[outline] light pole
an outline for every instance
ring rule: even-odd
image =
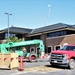
[[[47,25],[48,19],[50,12],[50,3],[48,6],[48,13],[46,18],[45,27]]]
[[[9,13],[4,13],[7,15],[8,19],[8,43],[9,41],[9,15],[13,15]]]

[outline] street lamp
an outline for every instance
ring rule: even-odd
[[[8,19],[8,43],[9,41],[9,15],[13,15],[9,13],[4,13],[7,15]]]
[[[45,27],[47,25],[48,19],[50,12],[50,3],[48,6],[48,13],[46,18]]]

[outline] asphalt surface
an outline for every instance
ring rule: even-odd
[[[73,70],[64,69],[64,70],[57,71],[47,72],[27,72],[23,71],[25,72],[21,71],[23,72],[20,71],[20,72],[16,70],[17,71],[13,70],[0,70],[0,75],[75,75],[75,69]]]
[[[50,65],[49,62],[49,60],[47,59],[38,59],[38,62],[24,62],[24,68],[27,68],[39,66]]]
[[[12,70],[10,70],[0,69],[0,75],[75,75],[75,69],[73,70],[67,69],[60,67],[56,67],[61,69],[62,70],[48,72],[45,71],[45,72],[32,71],[28,72],[24,71]],[[24,62],[24,68],[27,68],[39,66],[50,65],[48,60],[46,59],[42,59],[44,60],[40,60],[37,62],[31,62],[33,63],[28,62]],[[51,68],[51,67],[50,66],[50,68]]]
[[[75,75],[75,68],[74,70],[70,70],[67,69],[58,71],[46,72],[24,72],[26,71],[22,72],[24,71],[20,72],[12,70],[0,70],[0,75]]]
[[[40,73],[42,72],[35,72],[23,73],[24,72],[20,73],[16,73],[16,75],[18,74],[19,75],[75,75],[75,69],[73,70],[67,70],[57,71],[51,72],[45,73],[47,72]]]

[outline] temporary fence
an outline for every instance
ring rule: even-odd
[[[7,54],[0,53],[0,68],[7,68],[11,69],[14,68],[18,68],[19,65],[18,60],[18,54],[17,53],[13,53]]]

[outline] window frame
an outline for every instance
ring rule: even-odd
[[[55,45],[54,48],[55,51],[56,49],[57,48],[55,47],[60,46],[60,48],[63,46],[59,45]]]
[[[65,30],[61,30],[63,31],[59,31],[47,33],[47,38],[55,37],[62,36],[63,36],[67,34]]]
[[[30,52],[31,54],[31,49],[33,48],[35,53],[35,47],[34,47],[30,47]]]

